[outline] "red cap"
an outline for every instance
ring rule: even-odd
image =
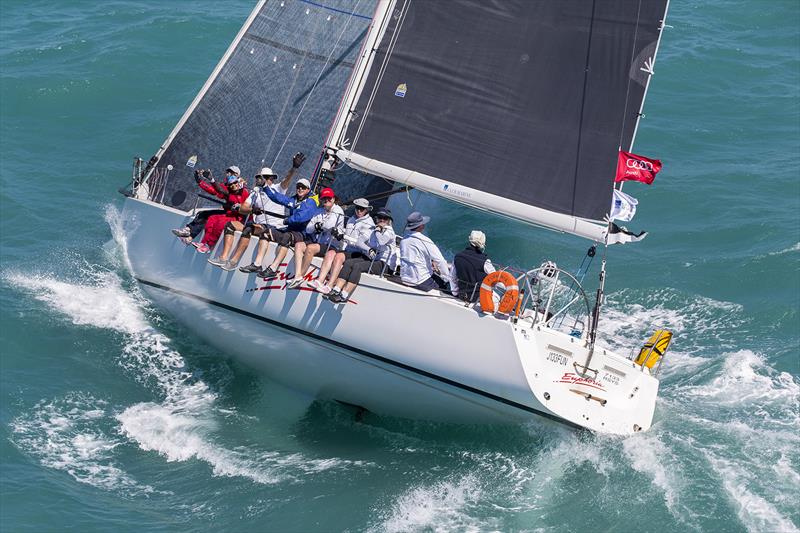
[[[333,198],[336,196],[335,195],[334,191],[330,188],[323,188],[320,193],[319,196],[321,198]]]

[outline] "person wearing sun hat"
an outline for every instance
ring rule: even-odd
[[[441,275],[449,276],[449,267],[441,252],[431,239],[422,233],[431,218],[415,211],[407,217],[404,236],[400,244],[400,251],[401,279],[404,284],[426,292],[440,287],[433,278],[434,271]]]
[[[486,236],[482,231],[474,230],[469,233],[467,247],[455,255],[450,273],[451,294],[466,302],[473,303],[477,301],[479,297],[481,283],[486,275],[495,271],[493,264],[485,252],[486,244]]]
[[[376,225],[367,240],[358,243],[363,253],[347,259],[344,263],[328,299],[334,303],[346,303],[361,280],[361,275],[365,273],[374,274],[381,274],[393,250],[395,241],[395,233],[392,227],[392,215],[389,209],[381,208],[375,214]]]
[[[370,214],[372,207],[366,198],[357,198],[352,203],[355,212],[346,222],[343,230],[331,234],[336,240],[335,244],[337,251],[331,264],[323,262],[317,281],[314,287],[324,293],[328,293],[332,288],[345,261],[355,255],[361,255],[363,251],[358,243],[362,242],[369,238],[375,224]],[[328,275],[330,268],[330,277]]]
[[[233,221],[242,222],[244,218],[239,212],[239,206],[250,196],[244,182],[239,177],[239,168],[234,165],[226,168],[226,177],[223,183],[216,182],[208,169],[195,171],[195,180],[200,188],[206,192],[216,196],[225,202],[221,211],[216,211],[212,214],[204,214],[207,218],[203,226],[204,235],[200,243],[191,241],[196,235],[196,227],[199,223],[197,218],[186,226],[186,228],[171,230],[186,244],[192,244],[201,253],[207,253],[215,246],[227,224]]]
[[[183,228],[173,229],[172,232],[186,245],[191,244],[196,247],[198,252],[207,253],[217,241],[226,223],[231,220],[237,220],[242,218],[238,212],[238,205],[247,198],[247,190],[238,182],[239,174],[239,167],[232,165],[226,169],[226,178],[220,183],[215,180],[211,171],[198,169],[194,173],[194,178],[199,187],[204,191],[226,201],[224,206],[220,209],[202,211],[190,222]],[[194,238],[205,230],[203,242],[193,242]],[[212,217],[216,217],[213,222],[209,226],[209,221]]]

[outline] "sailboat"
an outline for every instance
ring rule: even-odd
[[[651,428],[659,385],[657,374],[669,332],[658,332],[635,358],[599,345],[596,334],[602,315],[605,258],[615,226],[608,222],[618,153],[632,149],[666,16],[668,0],[425,0],[261,0],[173,131],[150,161],[135,160],[131,184],[123,190],[127,256],[133,275],[152,301],[210,344],[281,383],[323,399],[334,400],[390,416],[469,423],[514,423],[541,418],[601,433],[627,435]],[[200,212],[216,207],[195,188],[193,170],[238,165],[246,176],[287,162],[294,151],[320,155],[311,174],[312,188],[334,185],[339,196],[359,195],[398,201],[391,193],[410,188],[466,206],[589,240],[604,251],[598,290],[587,295],[577,274],[550,264],[512,271],[521,291],[515,308],[502,315],[470,305],[442,291],[423,292],[400,283],[388,273],[364,276],[351,301],[338,306],[312,290],[286,290],[294,274],[291,261],[271,280],[216,268],[169,233]]]

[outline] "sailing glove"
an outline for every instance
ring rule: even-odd
[[[334,238],[341,241],[344,235],[339,228],[332,228],[331,230],[331,234]]]
[[[315,233],[321,233],[323,230],[323,223],[321,222],[316,222],[314,225]]]
[[[305,154],[301,153],[303,152],[298,152],[293,156],[292,160],[292,164],[293,168],[297,169],[298,168],[302,165],[306,158]]]
[[[367,254],[370,260],[374,260],[377,255],[377,250],[374,248],[370,248]]]

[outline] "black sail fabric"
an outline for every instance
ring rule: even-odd
[[[630,150],[668,0],[451,0],[447,1],[399,0],[355,108],[354,117],[342,138],[353,139],[352,153],[554,212],[592,220],[602,220],[611,203],[618,149]]]
[[[150,179],[150,198],[181,209],[192,209],[198,201],[196,193],[201,192],[193,180],[194,169],[211,168],[219,179],[227,166],[237,165],[244,176],[252,177],[264,166],[270,166],[281,175],[289,168],[292,154],[300,150],[308,155],[307,166],[312,167],[324,145],[327,134],[373,16],[377,0],[267,0],[259,10],[244,35],[199,102],[164,150]],[[312,169],[304,167],[304,174],[308,175]],[[167,165],[174,168],[167,173]]]

